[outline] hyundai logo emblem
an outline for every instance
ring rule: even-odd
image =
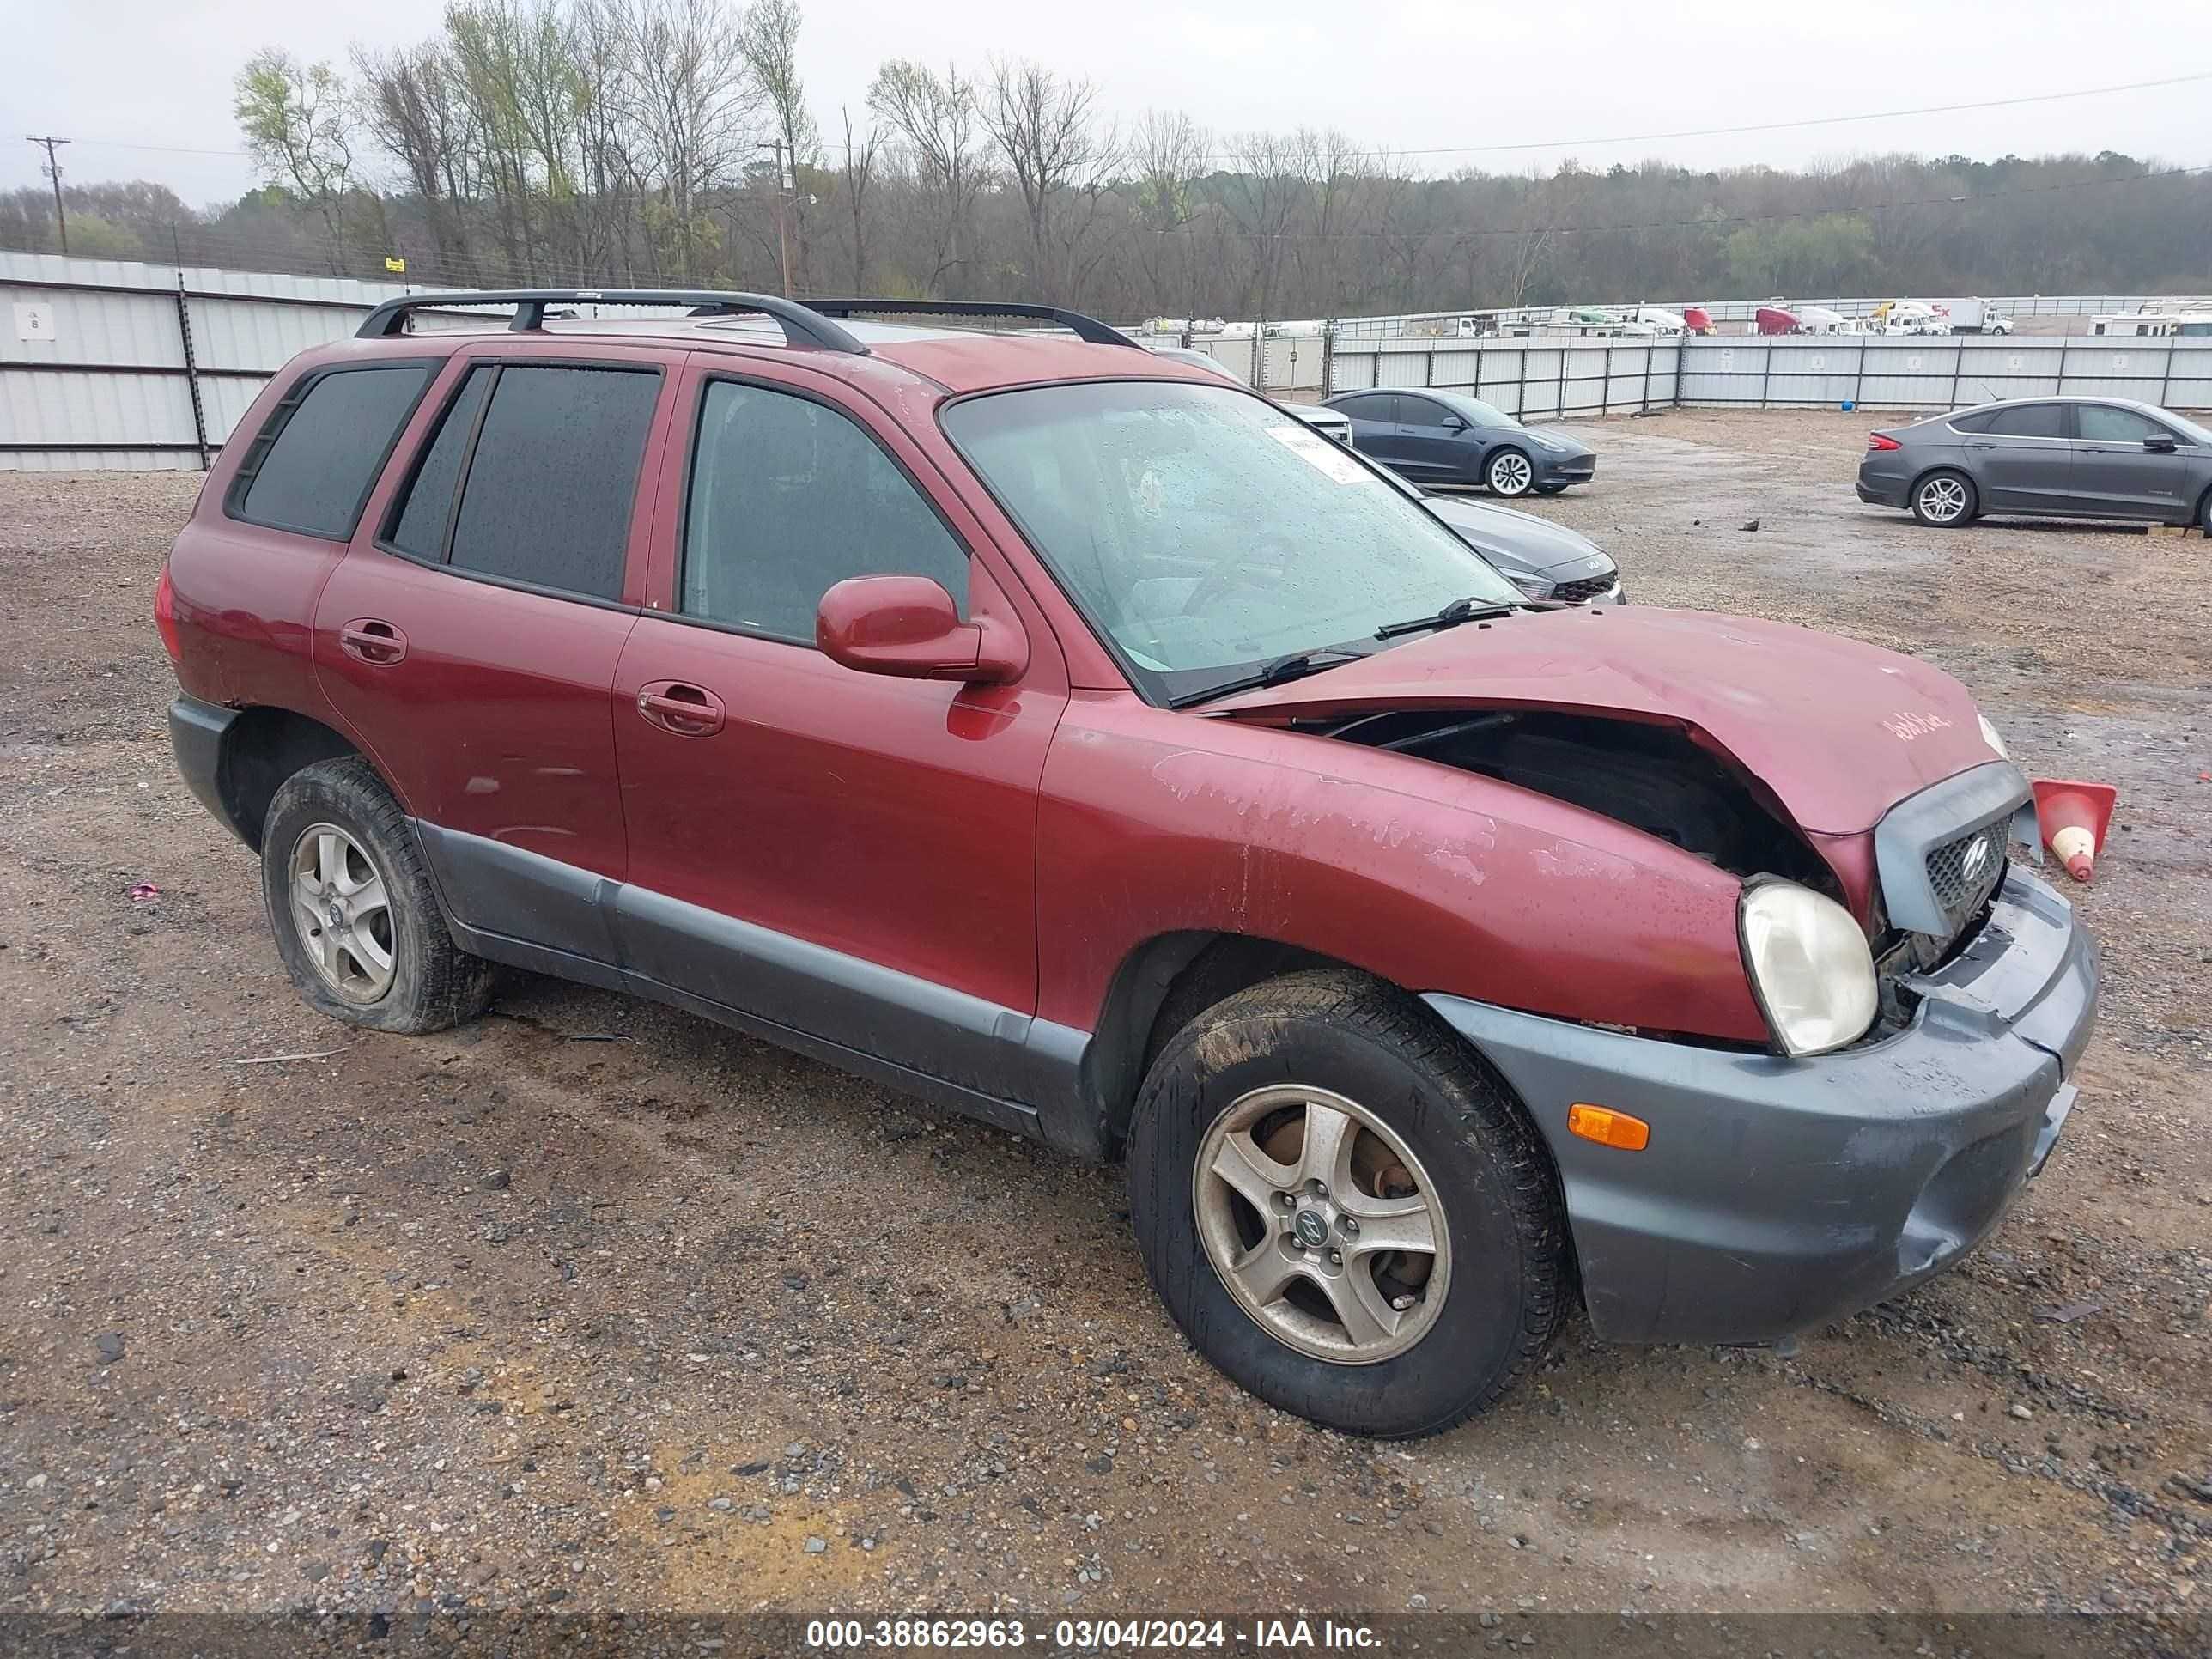
[[[1962,858],[1962,874],[1967,881],[1972,882],[1978,878],[1987,862],[1990,854],[1990,843],[1986,838],[1978,838],[1966,850]]]
[[[1295,1218],[1295,1231],[1301,1242],[1310,1248],[1317,1248],[1326,1242],[1328,1235],[1328,1228],[1325,1218],[1316,1211],[1306,1209],[1300,1212]]]

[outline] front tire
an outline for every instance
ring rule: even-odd
[[[1955,470],[1940,469],[1923,477],[1913,487],[1911,509],[1917,520],[1924,526],[1938,528],[1959,528],[1971,522],[1978,513],[1978,490],[1972,479]]]
[[[1528,493],[1534,484],[1534,468],[1527,455],[1517,448],[1507,447],[1496,452],[1486,464],[1485,480],[1492,493],[1504,497],[1517,497]]]
[[[311,1006],[334,1019],[374,1030],[416,1036],[445,1029],[482,1013],[493,990],[493,964],[459,950],[448,933],[416,841],[402,809],[365,759],[349,757],[318,763],[295,774],[277,789],[264,820],[262,845],[262,890],[281,956],[295,988]]]
[[[1493,1403],[1542,1361],[1568,1297],[1566,1229],[1552,1163],[1505,1085],[1415,1000],[1357,973],[1328,969],[1274,979],[1216,1005],[1170,1039],[1149,1071],[1130,1133],[1131,1213],[1150,1278],[1180,1328],[1212,1364],[1258,1397],[1332,1429],[1370,1437],[1401,1438],[1442,1432]]]

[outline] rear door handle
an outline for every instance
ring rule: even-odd
[[[374,618],[358,618],[347,622],[339,630],[340,647],[356,659],[373,665],[387,665],[404,659],[408,645],[404,633],[391,623]]]
[[[709,690],[685,683],[665,680],[647,683],[640,689],[635,703],[639,714],[646,721],[677,736],[701,738],[714,735],[725,726],[726,708],[722,700]]]

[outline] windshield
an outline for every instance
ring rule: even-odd
[[[1376,649],[1375,629],[1468,598],[1481,604],[1519,604],[1520,593],[1454,534],[1353,453],[1261,399],[1230,388],[1164,380],[1056,386],[971,398],[945,409],[943,426],[1150,699],[1179,702],[1243,680],[1283,655],[1336,647]]]

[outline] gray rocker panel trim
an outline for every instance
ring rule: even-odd
[[[504,843],[415,820],[459,945],[490,960],[670,1003],[1094,1161],[1105,1157],[1095,1112],[1086,1109],[1079,1078],[1091,1036],[957,990]]]

